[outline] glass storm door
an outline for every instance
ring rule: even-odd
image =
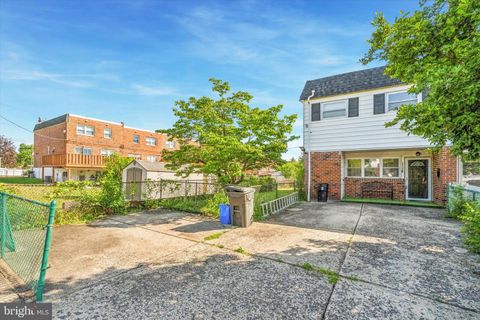
[[[428,159],[407,159],[408,181],[408,190],[407,197],[413,199],[429,199],[429,163]]]

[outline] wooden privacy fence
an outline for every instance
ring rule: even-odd
[[[298,202],[298,192],[295,192],[288,195],[260,204],[261,212],[262,216],[266,217],[267,216],[278,212]]]

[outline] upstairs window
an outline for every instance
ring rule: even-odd
[[[112,137],[112,130],[109,128],[105,128],[104,131],[104,138],[109,139],[113,138]]]
[[[387,105],[388,111],[392,111],[397,110],[402,105],[415,105],[418,101],[417,95],[408,93],[409,92],[404,91],[402,92],[391,93],[387,95]]]
[[[166,143],[166,147],[170,149],[171,149],[175,148],[176,144],[175,145],[175,141],[167,141]]]
[[[322,115],[323,119],[329,118],[342,117],[346,117],[347,113],[347,101],[345,100],[340,100],[342,101],[338,101],[323,103],[321,105],[322,111]]]
[[[157,139],[152,137],[147,137],[146,140],[146,144],[150,146],[156,146],[157,144]]]
[[[155,156],[150,155],[146,157],[147,161],[152,162],[156,162],[158,158],[159,157]]]
[[[133,135],[133,143],[138,144],[139,142],[139,135]]]
[[[76,128],[77,135],[94,136],[94,128],[93,126],[81,125],[77,125],[77,130]]]

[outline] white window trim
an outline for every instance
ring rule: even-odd
[[[114,150],[110,149],[101,149],[101,153],[99,153],[103,156],[110,156],[114,154],[115,152]],[[103,154],[103,153],[107,153],[108,154]]]
[[[377,157],[367,157],[362,159],[362,177],[365,178],[375,178],[373,179],[383,178],[383,158]],[[379,161],[379,176],[365,176],[365,160],[367,159],[378,159]]]
[[[76,133],[77,135],[88,136],[92,137],[95,136],[95,128],[94,126],[86,125],[77,124],[76,129]],[[92,128],[92,134],[87,134],[87,130],[86,129],[87,127]],[[79,127],[83,127],[83,133],[79,133]]]
[[[402,178],[402,162],[400,157],[384,157],[379,159],[381,159],[380,167],[381,171],[381,177],[384,178],[389,179],[393,179]],[[399,175],[396,177],[384,177],[383,172],[384,167],[383,162],[384,164],[384,159],[397,159],[398,161],[398,167]],[[394,167],[387,167],[390,168],[396,168]]]
[[[158,144],[158,139],[154,137],[146,137],[146,145],[151,146],[157,146]],[[153,144],[148,142],[151,141],[153,140]]]
[[[104,128],[104,134],[105,135],[103,135],[105,139],[112,139],[113,133],[112,135],[112,130],[109,128]],[[107,130],[110,132],[110,136],[107,136],[105,133]]]
[[[345,172],[345,177],[354,178],[362,178],[363,176],[364,171],[363,169],[364,163],[364,159],[362,158],[348,158],[344,161],[346,161]],[[360,171],[361,171],[360,176],[349,176],[348,173],[348,160],[361,160]]]
[[[387,113],[390,112],[396,112],[399,110],[397,109],[390,110],[389,107],[390,99],[390,95],[396,94],[399,93],[408,93],[408,90],[402,90],[398,91],[390,92],[386,93],[386,99],[385,108]],[[422,100],[421,94],[417,94],[416,96],[417,104],[422,101],[421,98]],[[404,100],[400,101],[396,101],[397,103],[400,102],[411,101],[409,100]]]
[[[345,168],[345,177],[348,178],[353,178],[376,179],[403,179],[402,161],[401,157],[367,157],[363,158],[346,158],[345,161],[346,161]],[[398,159],[399,163],[398,167],[399,171],[399,176],[397,177],[387,177],[383,175],[383,160],[385,159]],[[365,159],[379,159],[380,161],[380,175],[378,176],[365,176]],[[361,176],[349,176],[348,173],[348,160],[361,160]]]
[[[174,149],[176,146],[176,145],[175,141],[166,141],[166,147],[170,149]]]
[[[348,99],[343,99],[339,100],[335,100],[331,101],[323,102],[320,103],[320,121],[326,121],[344,118],[348,118]],[[339,103],[339,102],[343,102],[345,107],[345,115],[343,116],[339,116],[335,117],[325,118],[323,112],[324,114],[324,105]]]

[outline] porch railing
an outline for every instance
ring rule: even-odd
[[[105,166],[105,157],[101,155],[86,155],[80,154],[68,153],[66,154],[56,154],[46,155],[42,157],[42,164],[45,166],[58,166],[81,167],[91,167],[100,168]]]

